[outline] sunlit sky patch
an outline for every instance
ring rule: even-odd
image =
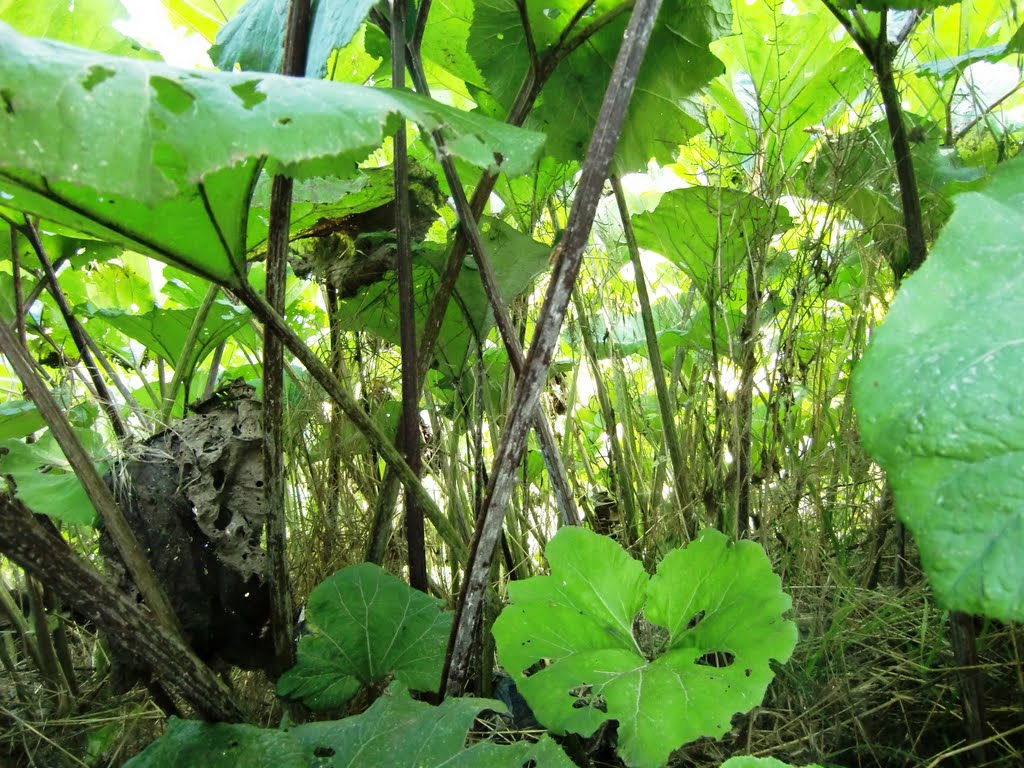
[[[159,52],[170,65],[182,67],[213,68],[207,53],[209,43],[203,37],[184,28],[173,25],[162,3],[157,0],[120,0],[129,14],[129,19],[116,22],[114,26],[122,33]]]

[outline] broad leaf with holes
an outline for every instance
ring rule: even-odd
[[[148,254],[224,284],[239,285],[246,279],[245,263],[248,204],[261,167],[301,179],[350,174],[405,118],[420,125],[424,136],[440,130],[450,154],[473,165],[519,174],[531,168],[543,137],[405,92],[260,74],[203,72],[102,55],[47,41],[24,38],[0,24],[0,196],[6,207],[22,210]],[[325,130],[325,115],[330,115],[339,130]]]
[[[719,737],[729,728],[731,715],[758,706],[773,675],[768,661],[787,661],[798,639],[795,625],[782,617],[791,604],[761,547],[749,540],[730,544],[722,533],[708,529],[686,548],[669,552],[652,578],[615,541],[581,528],[565,527],[549,543],[546,552],[551,574],[509,584],[510,603],[493,626],[500,661],[513,677],[540,722],[558,734],[571,731],[590,736],[604,720],[618,720],[619,753],[630,766],[662,766],[673,749],[703,736]]]
[[[531,765],[541,768],[572,768],[572,763],[546,734],[536,743],[523,741],[505,746],[481,740],[466,749],[467,733],[482,710],[505,712],[505,705],[495,700],[450,698],[437,707],[413,700],[402,686],[394,685],[363,714],[341,720],[305,724],[286,730],[263,729],[243,724],[212,724],[171,718],[165,734],[127,764],[127,768],[173,768],[198,765],[208,768],[305,768],[323,765],[338,768],[421,768],[425,766],[516,768]]]
[[[306,618],[311,634],[302,638],[298,646],[298,662],[278,681],[278,694],[300,700],[312,709],[331,709],[343,706],[361,687],[383,681],[390,675],[414,690],[435,690],[439,687],[445,650],[452,618],[439,601],[411,587],[374,564],[364,563],[345,568],[328,578],[311,593],[306,609]]]
[[[1006,235],[1024,229],[1024,162],[1018,159],[1000,166],[984,191],[963,193],[955,198],[955,210],[924,265],[904,283],[884,323],[876,333],[854,375],[854,396],[863,444],[885,470],[893,489],[896,512],[912,531],[919,546],[923,565],[939,600],[949,608],[1006,620],[1024,620],[1024,487],[1019,470],[1024,449],[1024,376],[1024,314],[1019,309],[1024,280],[1024,248]]]

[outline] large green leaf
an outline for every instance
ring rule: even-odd
[[[0,20],[10,25],[22,34],[38,37],[45,37],[100,52],[118,55],[136,56],[143,55],[147,58],[157,58],[154,53],[146,51],[136,42],[124,36],[112,26],[115,21],[126,19],[127,14],[120,0],[76,0],[70,3],[66,0],[34,0],[30,3],[19,0],[0,0]]]
[[[12,399],[0,403],[0,439],[21,438],[42,428],[45,424],[34,403],[28,400]]]
[[[485,81],[475,62],[468,52],[468,44],[474,3],[470,0],[437,0],[430,5],[428,22],[426,26],[421,47],[421,55],[429,61],[434,62],[469,85],[477,87],[484,87]]]
[[[210,51],[211,58],[220,69],[230,72],[237,63],[243,70],[280,73],[289,4],[288,0],[249,0],[217,35],[217,41]],[[328,60],[332,52],[346,45],[353,37],[374,4],[374,0],[350,0],[346,2],[318,2],[311,5],[312,16],[309,34],[306,70],[306,77],[321,78],[326,74]]]
[[[906,47],[912,63],[920,63],[920,68],[906,67],[901,78],[906,85],[900,89],[905,109],[941,123],[947,119],[947,107],[954,105],[954,116],[984,108],[984,97],[978,100],[968,99],[973,105],[958,104],[953,92],[965,80],[955,75],[981,52],[991,51],[991,57],[997,57],[1000,48],[1007,53],[1019,48],[1019,40],[1014,44],[1011,39],[1019,29],[1020,20],[1015,7],[998,0],[972,0],[969,4],[958,3],[932,10],[927,17],[927,23],[919,25],[918,32],[911,36]],[[986,79],[980,77],[978,86]]]
[[[516,768],[533,765],[539,768],[572,768],[572,764],[558,746],[545,734],[538,743],[520,742],[506,746],[481,741],[466,749],[467,733],[482,710],[504,712],[506,708],[501,702],[487,699],[449,698],[436,707],[412,700],[406,691],[394,686],[362,715],[337,722],[317,723],[301,726],[291,731],[294,738],[316,754],[332,754],[331,766],[354,768],[419,768],[429,766]]]
[[[175,366],[181,366],[186,377],[190,376],[193,370],[215,347],[249,322],[251,316],[248,311],[224,299],[215,301],[203,325],[187,360],[181,360],[187,338],[198,313],[198,308],[167,309],[157,308],[141,314],[119,309],[99,309],[86,312],[87,316],[94,320],[114,327]]]
[[[787,212],[782,206],[769,206],[755,196],[733,189],[714,187],[691,187],[669,191],[663,195],[656,210],[632,216],[637,242],[641,247],[658,252],[678,265],[690,278],[705,297],[714,297],[723,286],[728,286],[745,262],[750,252],[755,252],[777,232],[785,231],[792,223]]]
[[[957,195],[954,211],[923,267],[904,283],[883,325],[875,334],[854,376],[854,396],[863,444],[885,470],[893,486],[897,514],[913,532],[920,548],[922,561],[938,599],[948,608],[1010,620],[1024,620],[1024,495],[1020,469],[1024,448],[1024,380],[1022,376],[1024,323],[1019,301],[1024,284],[1024,249],[1017,234],[1024,230],[1024,161],[1017,159],[999,167],[985,191]]]
[[[736,756],[731,758],[722,764],[721,768],[797,768],[790,764],[771,757],[766,758],[747,756]],[[819,764],[808,764],[802,768],[820,768]]]
[[[760,172],[768,177],[768,189],[804,159],[815,144],[815,134],[832,120],[845,118],[844,105],[852,103],[863,88],[868,72],[867,60],[846,36],[835,35],[836,19],[821,2],[775,0],[744,5],[735,18],[736,34],[721,38],[710,46],[726,65],[727,74],[715,80],[708,95],[720,108],[707,113],[714,135],[725,137],[732,158],[738,156],[748,174],[754,174],[756,158],[760,158]]]
[[[505,705],[495,700],[450,698],[437,707],[412,700],[404,688],[394,685],[364,713],[344,720],[305,724],[288,730],[267,730],[248,725],[202,723],[171,718],[166,733],[128,763],[126,768],[178,768],[182,766],[202,766],[208,768],[307,768],[314,766],[325,768],[430,768],[441,765],[453,768],[521,768],[530,764],[542,768],[572,768],[572,764],[551,738],[545,735],[537,743],[521,742],[505,746],[481,741],[466,749],[467,733],[482,710],[505,712]]]
[[[242,0],[161,0],[172,20],[202,36],[208,41],[212,42],[218,31],[230,17],[231,18],[241,4]]]
[[[96,518],[96,512],[77,476],[72,472],[63,453],[51,435],[47,433],[34,443],[26,443],[13,439],[0,441],[0,475],[12,478],[16,489],[16,495],[33,511],[74,525],[92,525]],[[95,451],[102,450],[99,436],[92,431],[76,430],[81,441]]]
[[[303,178],[348,174],[393,131],[400,117],[419,123],[425,135],[436,130],[446,137],[446,150],[467,163],[519,173],[530,169],[543,137],[404,92],[264,75],[192,71],[96,54],[46,41],[23,38],[0,25],[0,145],[0,192],[8,207],[22,209],[104,239],[118,241],[216,281],[235,285],[245,279],[247,205],[260,168]]]
[[[724,68],[708,49],[710,41],[730,31],[731,5],[727,0],[668,0],[662,9],[649,46],[649,52],[639,74],[630,109],[618,146],[616,163],[620,171],[644,168],[652,157],[664,162],[672,159],[677,145],[702,128],[700,121],[686,110],[686,101]],[[578,25],[577,30],[615,9],[623,12],[560,63],[541,93],[541,99],[526,124],[548,134],[548,152],[567,163],[584,156],[628,19],[628,6],[609,0],[599,0],[592,4]],[[468,50],[485,76],[490,93],[507,111],[525,77],[528,63],[527,48],[518,3],[514,0],[478,0],[474,5]],[[542,55],[556,44],[567,23],[576,16],[582,4],[576,0],[530,1],[525,3],[537,48]]]
[[[312,634],[300,639],[297,664],[282,676],[278,683],[278,694],[301,700],[312,709],[330,709],[342,706],[363,686],[382,681],[391,675],[414,690],[436,690],[439,686],[452,615],[443,610],[439,601],[411,588],[407,584],[370,562],[345,568],[328,578],[311,593],[305,615]]]
[[[798,638],[795,625],[781,616],[791,605],[761,548],[749,540],[730,545],[722,534],[708,529],[684,550],[671,551],[649,581],[641,564],[631,559],[614,541],[582,528],[565,527],[549,542],[546,552],[551,574],[509,584],[510,603],[493,627],[501,664],[509,671],[540,722],[559,734],[571,730],[589,736],[604,720],[618,720],[619,752],[630,766],[663,766],[672,750],[702,736],[720,737],[729,727],[732,714],[758,706],[773,675],[768,660],[787,661]]]

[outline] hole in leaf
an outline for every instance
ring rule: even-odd
[[[155,93],[157,102],[167,110],[177,115],[181,115],[191,108],[195,100],[194,96],[177,82],[170,79],[153,75],[150,79],[150,84]]]
[[[225,505],[219,510],[217,520],[216,518],[215,525],[216,529],[220,531],[224,531],[232,520],[233,516],[231,510]]]
[[[523,670],[522,675],[525,678],[532,676],[546,667],[548,663],[548,659],[540,659],[530,666]]]
[[[4,110],[7,114],[14,114],[13,93],[7,89],[0,89],[0,100],[3,104]]]
[[[698,665],[716,668],[722,668],[727,667],[733,664],[735,659],[734,654],[724,651],[712,651],[696,659],[694,663]]]
[[[223,486],[225,478],[225,472],[221,469],[215,469],[213,476],[213,485],[216,490],[220,490]]]
[[[101,83],[115,75],[115,70],[99,65],[95,65],[89,68],[88,73],[82,81],[82,86],[88,91],[92,90]]]
[[[591,685],[584,683],[572,689],[568,692],[569,696],[573,698],[572,709],[592,708],[601,712],[607,712],[607,704],[605,699],[602,695],[594,693]]]
[[[537,768],[537,761],[533,759],[529,759],[522,763],[522,768]]]
[[[746,677],[750,677],[752,673],[752,669],[748,668],[744,669],[744,673]]]
[[[314,750],[314,756],[322,758],[326,758],[333,757],[336,753],[334,749],[329,747],[321,746],[317,746]]]
[[[251,80],[231,87],[231,89],[242,102],[245,109],[251,109],[266,100],[267,95],[257,90],[261,82],[260,80]]]
[[[705,610],[701,610],[693,616],[686,625],[686,629],[690,630],[694,628],[704,619],[705,615]]]

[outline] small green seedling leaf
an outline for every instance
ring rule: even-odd
[[[885,470],[893,488],[896,512],[914,534],[928,578],[940,602],[948,608],[1008,620],[1024,620],[1024,491],[1019,474],[1024,451],[1024,376],[1024,315],[1019,308],[1024,285],[1024,247],[1007,233],[1024,232],[1024,162],[1019,158],[998,167],[985,190],[957,195],[954,211],[924,265],[901,288],[884,323],[875,334],[852,380],[863,445]]]
[[[448,698],[438,708],[413,700],[402,686],[395,684],[364,713],[343,720],[306,724],[287,730],[267,730],[248,725],[202,723],[171,718],[165,734],[127,764],[126,768],[176,768],[180,766],[202,766],[206,768],[307,768],[311,766],[330,766],[334,768],[419,768],[439,766],[454,768],[521,768],[530,764],[539,768],[572,768],[572,763],[546,734],[536,743],[521,742],[507,746],[482,741],[466,749],[467,734],[477,716],[484,710],[505,712],[503,703],[486,699]]]
[[[703,736],[720,737],[729,727],[732,714],[758,706],[773,675],[768,660],[787,661],[798,638],[794,623],[781,617],[791,604],[761,547],[749,540],[730,544],[723,534],[707,529],[687,549],[673,551],[663,560],[653,578],[614,541],[582,528],[566,527],[549,542],[546,553],[552,574],[509,584],[510,604],[500,615],[493,628],[500,662],[511,674],[540,722],[557,733],[572,731],[588,736],[605,720],[618,720],[619,753],[630,766],[663,766],[674,748]]]
[[[331,709],[343,706],[361,687],[380,682],[392,675],[413,690],[435,690],[439,687],[445,650],[452,618],[439,601],[417,590],[373,564],[363,563],[338,571],[312,591],[306,610],[306,617],[311,633],[299,640],[297,664],[284,674],[278,682],[278,694],[300,700],[312,709]]]

